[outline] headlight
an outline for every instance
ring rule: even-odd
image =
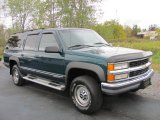
[[[118,63],[120,64],[115,64],[114,66],[115,70],[125,69],[128,68],[128,63]]]
[[[129,66],[129,64],[127,63],[118,63],[114,64],[108,64],[108,73],[110,71],[114,71],[123,69],[127,69]],[[115,80],[124,79],[128,78],[128,74],[124,73],[122,74],[115,75],[113,74],[108,74],[107,76],[107,80],[111,82]]]
[[[128,63],[118,63],[114,64],[108,64],[108,70],[111,71],[123,69],[125,69],[129,67]]]

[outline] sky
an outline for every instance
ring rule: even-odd
[[[98,23],[102,23],[109,20],[115,19],[119,21],[122,25],[128,25],[132,27],[132,26],[136,24],[142,28],[147,28],[152,24],[157,24],[160,28],[160,12],[159,14],[160,8],[160,0],[102,0],[102,2],[101,4],[97,6],[101,10],[103,14],[98,19]],[[11,24],[11,19],[7,18],[0,22],[2,22],[7,26],[9,27]],[[0,0],[0,4],[2,1],[4,0]]]
[[[103,15],[98,21],[101,23],[107,20],[116,19],[121,23],[121,24],[126,25],[132,26],[136,24],[142,28],[148,28],[148,26],[152,24],[158,24],[156,25],[160,26],[160,12],[159,14],[160,8],[160,0],[102,0],[102,3],[100,7],[102,9],[103,13]]]

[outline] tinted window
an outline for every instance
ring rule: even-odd
[[[27,38],[25,46],[25,48],[23,49],[28,50],[36,50],[36,46],[38,38],[38,35],[29,35]]]
[[[40,51],[44,51],[46,47],[53,46],[58,46],[57,42],[53,34],[43,34],[42,37],[39,48]]]

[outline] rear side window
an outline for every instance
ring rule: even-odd
[[[8,40],[6,46],[6,48],[11,49],[21,49],[22,48],[23,40],[25,39],[25,35],[24,35],[20,33],[21,34],[16,34],[11,36]]]
[[[55,46],[59,47],[58,46],[55,36],[53,35],[55,34],[43,34],[41,40],[39,48],[39,51],[44,51],[46,47]]]
[[[38,35],[29,35],[27,38],[24,49],[27,50],[36,50],[36,46],[38,38]]]

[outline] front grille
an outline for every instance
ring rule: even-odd
[[[147,63],[148,63],[149,59],[148,58],[146,59],[141,60],[130,62],[129,65],[131,67],[135,67],[143,65]]]
[[[137,76],[143,74],[149,70],[149,67],[146,68],[141,70],[139,70],[130,72],[129,77],[132,77]]]

